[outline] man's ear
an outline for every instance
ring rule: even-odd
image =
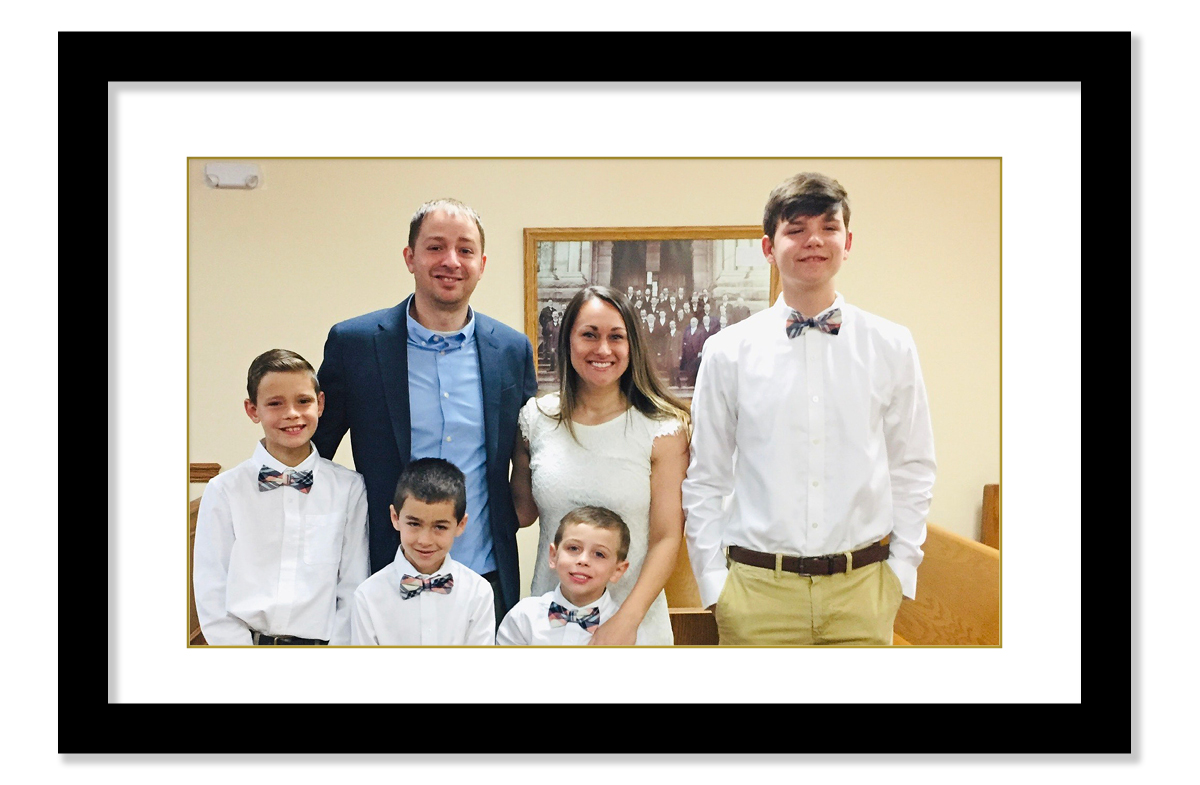
[[[622,560],[617,566],[609,580],[612,583],[616,583],[626,571],[630,564],[628,560]]]
[[[407,268],[410,273],[414,272],[413,265],[413,250],[407,246],[402,249],[402,254]]]
[[[852,233],[847,230],[847,236],[844,248],[844,254],[848,254],[851,248],[852,238]]]
[[[774,264],[773,253],[773,243],[771,237],[765,234],[762,238],[762,248],[764,256],[770,264]]]

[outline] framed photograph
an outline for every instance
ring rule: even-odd
[[[627,297],[637,315],[658,374],[676,395],[690,400],[703,354],[703,344],[711,335],[769,306],[779,291],[778,276],[761,251],[762,226],[738,226],[574,228],[528,228],[524,230],[525,331],[536,351],[540,394],[558,389],[557,346],[562,314],[572,297],[587,285],[609,285]]]

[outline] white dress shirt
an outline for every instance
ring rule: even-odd
[[[209,645],[251,645],[251,629],[273,636],[295,636],[329,641],[333,645],[348,645],[350,638],[350,600],[356,588],[368,575],[367,503],[363,476],[319,456],[315,448],[298,467],[288,467],[273,457],[260,442],[251,458],[210,481],[202,497],[197,518],[193,565],[193,582],[198,620]],[[260,492],[257,478],[263,465],[277,470],[313,471],[313,484],[307,494],[287,486]]]
[[[891,534],[889,564],[899,578],[905,596],[914,597],[936,467],[928,402],[914,343],[908,329],[845,303],[839,293],[828,310],[841,308],[843,322],[837,336],[809,328],[795,338],[787,338],[786,321],[791,310],[780,297],[773,306],[719,332],[707,341],[692,403],[694,429],[689,469],[682,487],[689,554],[704,607],[717,601],[727,574],[724,548],[732,544],[763,552],[816,556],[855,550]]]
[[[589,644],[596,627],[586,632],[578,623],[572,622],[559,626],[550,626],[549,608],[552,601],[571,611],[586,611],[593,607],[600,607],[600,624],[610,619],[621,607],[607,589],[597,601],[586,606],[576,606],[566,599],[559,584],[555,589],[542,595],[524,598],[508,612],[497,631],[496,645],[572,646]]]
[[[493,645],[495,641],[495,614],[493,590],[487,580],[447,555],[440,569],[431,574],[421,573],[405,559],[401,546],[397,551],[394,561],[362,583],[353,597],[352,645]],[[427,590],[406,599],[400,593],[400,582],[404,575],[427,578],[450,574],[454,580],[450,592],[445,594]]]

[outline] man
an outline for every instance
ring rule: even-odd
[[[422,457],[440,457],[452,461],[468,478],[468,525],[451,550],[452,557],[486,578],[493,588],[497,621],[519,600],[516,520],[508,480],[519,409],[537,391],[532,346],[524,335],[470,308],[468,302],[485,269],[484,232],[477,212],[457,200],[445,199],[422,204],[411,220],[404,261],[414,277],[415,293],[397,306],[338,323],[330,330],[318,376],[327,404],[313,440],[322,456],[332,458],[345,433],[350,431],[355,466],[366,481],[370,524],[370,557],[372,574],[392,562],[400,541],[388,512],[398,476],[411,460]]]
[[[735,324],[744,320],[750,316],[750,310],[745,300],[744,296],[739,294],[737,302],[733,307],[730,322]]]
[[[678,329],[676,320],[670,320],[669,325],[669,336],[667,340],[668,347],[665,355],[664,362],[671,387],[679,387],[681,383],[680,379],[683,342],[684,338],[683,332]]]
[[[692,316],[683,337],[681,350],[680,367],[681,385],[690,387],[696,384],[698,370],[701,362],[701,354],[707,335],[700,327],[698,317]]]
[[[840,184],[824,175],[802,172],[773,190],[765,208],[762,247],[768,262],[778,269],[783,293],[773,306],[717,333],[706,343],[692,404],[694,430],[691,461],[683,489],[689,556],[698,582],[702,604],[715,609],[721,644],[891,644],[894,619],[903,596],[914,597],[935,470],[930,414],[915,347],[909,330],[848,304],[834,288],[834,278],[851,249],[849,198]],[[724,513],[723,499],[733,494]]]

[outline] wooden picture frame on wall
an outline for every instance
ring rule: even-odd
[[[558,389],[555,348],[562,310],[579,289],[594,284],[611,286],[630,298],[636,314],[647,319],[653,315],[656,326],[642,325],[647,347],[653,352],[656,367],[673,392],[686,400],[691,398],[704,340],[719,330],[723,318],[727,327],[771,305],[780,290],[777,272],[761,253],[762,226],[734,226],[574,228],[525,228],[524,238],[525,331],[535,350],[540,394]]]

